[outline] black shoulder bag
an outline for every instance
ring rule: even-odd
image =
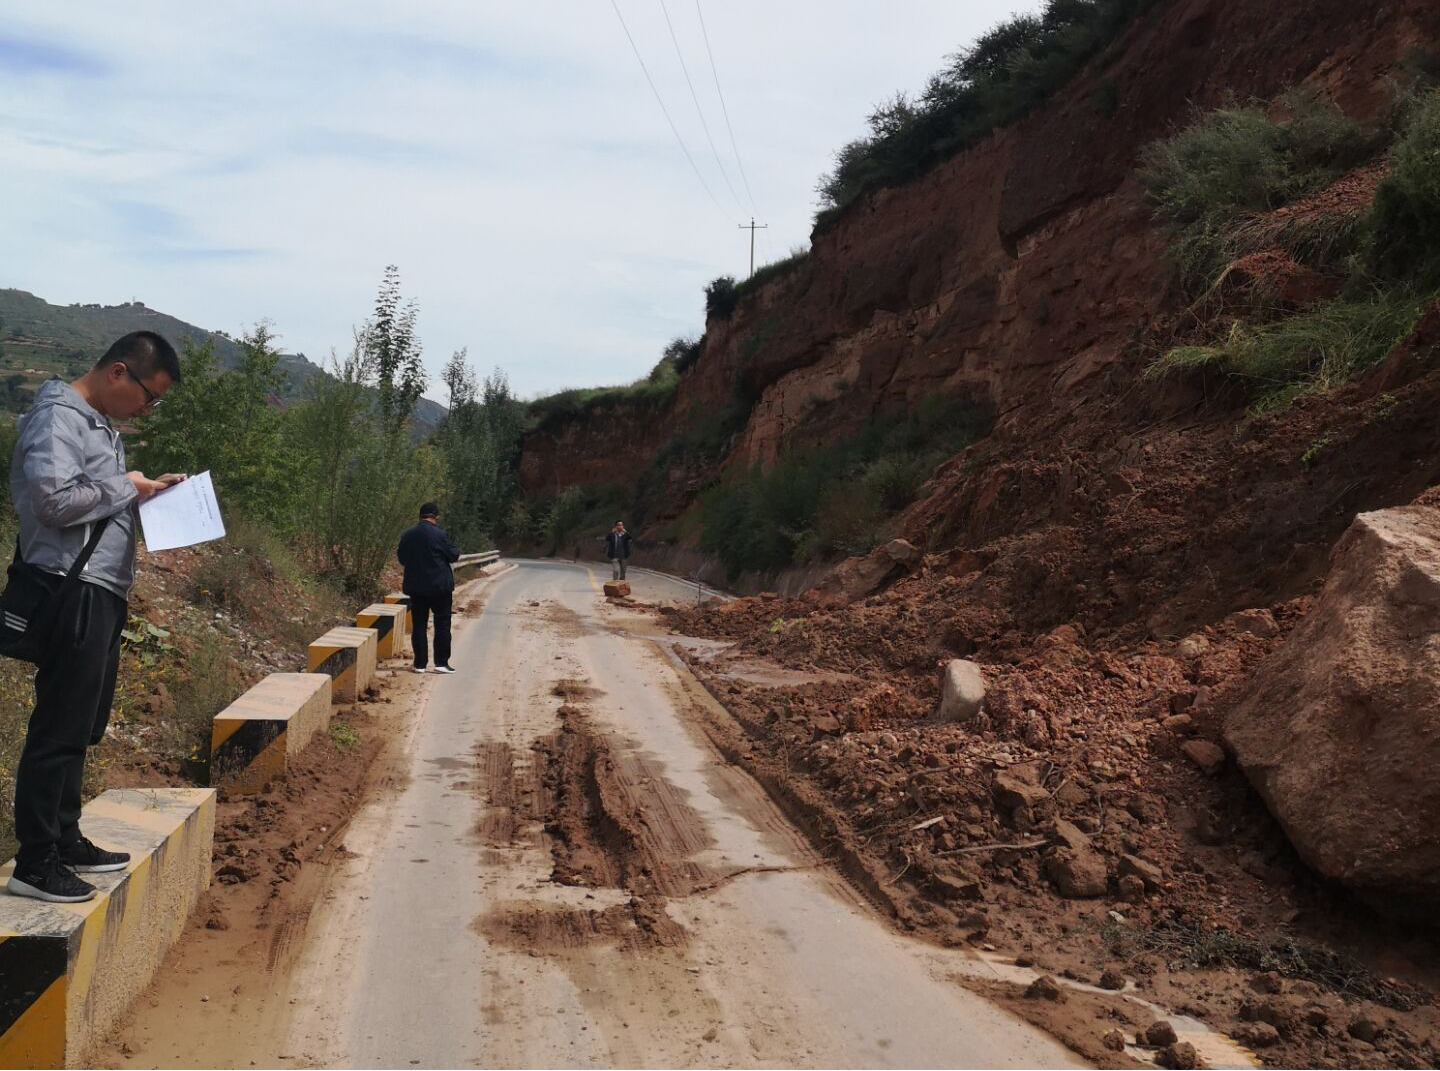
[[[63,578],[27,563],[21,557],[18,536],[14,558],[8,569],[8,581],[0,597],[0,655],[38,664],[50,650],[57,617],[97,546],[110,519],[105,518],[97,522],[84,548]]]

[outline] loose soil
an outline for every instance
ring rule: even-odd
[[[1224,764],[1208,773],[1185,750],[1216,738],[1225,711],[1252,669],[1306,612],[1308,595],[1221,620],[1176,640],[1128,640],[1126,630],[1089,634],[1081,621],[1031,633],[1014,625],[1024,610],[1011,603],[1009,629],[966,634],[964,653],[984,663],[988,686],[986,712],[975,726],[934,724],[941,664],[957,647],[957,619],[975,620],[941,557],[886,591],[849,607],[763,596],[662,614],[678,632],[733,641],[727,650],[678,644],[676,649],[735,718],[724,750],[801,816],[804,828],[905,928],[940,942],[1003,950],[1027,967],[1092,984],[1111,970],[1135,993],[1255,1045],[1262,1061],[1289,1066],[1433,1066],[1440,1058],[1437,939],[1390,924],[1306,870],[1240,774]],[[1070,1045],[1095,1060],[1111,1009],[1080,1015],[1078,1001],[1062,1014],[1047,1008],[1044,1019]],[[758,659],[786,670],[841,670],[859,681],[768,687],[753,683]],[[1068,858],[1090,852],[1102,861],[1100,889],[1071,899],[1057,885]],[[1023,999],[1016,1010],[1035,1019]]]

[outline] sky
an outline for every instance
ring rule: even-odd
[[[432,377],[461,346],[479,372],[501,367],[522,397],[573,387],[628,382],[649,372],[669,339],[703,330],[703,287],[716,276],[747,274],[751,216],[769,228],[757,232],[756,266],[808,245],[818,181],[836,149],[865,132],[865,115],[897,91],[915,92],[946,57],[1013,12],[1038,10],[1042,0],[613,0],[250,1],[245,4],[71,2],[12,4],[0,26],[0,287],[20,287],[55,303],[138,301],[206,328],[237,333],[264,319],[286,349],[323,362],[366,317],[387,264],[398,264],[404,294],[419,304],[419,333]],[[662,110],[626,35],[627,28],[664,105]],[[444,401],[437,377],[428,394]]]

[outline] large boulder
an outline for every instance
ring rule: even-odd
[[[815,589],[821,597],[848,603],[857,601],[877,592],[922,563],[923,554],[906,540],[896,539],[874,549],[865,555],[848,558],[835,567],[825,581]]]
[[[1330,575],[1313,610],[1254,675],[1247,695],[1229,715],[1225,736],[1244,772],[1279,820],[1302,857],[1314,870],[1346,885],[1389,913],[1433,923],[1440,898],[1440,615],[1440,507],[1414,505],[1359,515],[1334,550]]]

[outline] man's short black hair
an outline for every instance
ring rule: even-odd
[[[152,331],[136,331],[125,335],[115,341],[97,363],[96,368],[122,363],[139,378],[145,379],[164,371],[173,383],[179,383],[181,374],[178,356],[172,345],[160,335]]]
[[[428,502],[421,505],[419,512],[420,518],[431,517],[438,517],[439,513],[438,506],[432,502]]]

